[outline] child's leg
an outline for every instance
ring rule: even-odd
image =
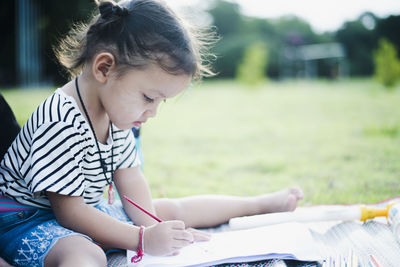
[[[53,246],[48,254],[45,259],[44,266],[86,266],[90,267],[99,266],[107,266],[107,260],[105,254],[101,248],[97,245],[93,243],[85,237],[77,235],[73,235],[62,238]]]
[[[1,258],[0,259],[0,267],[13,267],[6,262],[6,261]]]
[[[296,187],[292,187],[284,190],[268,194],[252,197],[244,197],[222,196],[207,195],[181,198],[179,199],[163,199],[153,200],[158,216],[165,220],[171,220],[176,219],[184,221],[187,227],[212,227],[227,222],[230,218],[274,212],[291,211],[295,209],[299,200],[303,198],[302,190]]]

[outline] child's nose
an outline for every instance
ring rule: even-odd
[[[156,104],[158,105],[154,105],[150,108],[146,110],[145,114],[147,118],[155,117],[157,114],[158,106],[160,105]]]

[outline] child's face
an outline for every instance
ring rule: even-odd
[[[120,77],[113,75],[107,80],[106,87],[102,95],[102,103],[111,121],[120,129],[129,129],[133,127],[139,127],[150,118],[156,115],[159,104],[165,99],[174,97],[188,87],[191,81],[191,77],[187,75],[173,75],[166,72],[157,65],[152,64],[144,69],[134,69],[130,70]]]

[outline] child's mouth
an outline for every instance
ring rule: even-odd
[[[133,124],[136,126],[134,127],[139,127],[144,123],[146,122],[144,121],[135,121]]]

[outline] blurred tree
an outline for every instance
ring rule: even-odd
[[[234,77],[236,66],[240,59],[243,52],[243,48],[247,45],[247,43],[240,34],[242,31],[243,18],[240,12],[238,4],[222,0],[214,0],[207,12],[212,16],[212,24],[216,26],[217,32],[222,38],[213,49],[213,52],[218,56],[218,60],[214,62],[214,69],[219,73],[218,78],[225,77]]]
[[[68,76],[58,63],[53,52],[53,47],[58,44],[58,40],[67,34],[72,24],[82,22],[87,22],[91,17],[91,13],[95,7],[95,2],[90,0],[69,0],[68,5],[62,5],[57,1],[44,1],[43,2],[43,8],[41,20],[41,29],[43,33],[44,42],[43,49],[43,54],[46,58],[45,63],[45,73],[48,78],[53,84],[58,85],[65,83],[68,80]]]
[[[277,78],[279,74],[279,66],[280,62],[279,53],[281,46],[281,40],[280,32],[276,28],[273,22],[262,18],[245,17],[244,24],[244,32],[250,35],[249,33],[253,33],[253,40],[248,39],[248,43],[244,49],[250,45],[256,42],[261,42],[267,45],[268,49],[268,67],[265,68],[265,76]]]
[[[398,53],[400,53],[400,36],[399,32],[400,26],[400,15],[394,16],[393,15],[386,18],[377,20],[375,30],[377,39],[385,38],[395,46]]]
[[[266,78],[265,73],[266,75],[266,71],[268,60],[268,53],[267,46],[263,43],[257,42],[246,48],[243,58],[240,64],[238,65],[236,77],[239,81],[244,83],[248,85],[256,85],[262,83]]]
[[[212,16],[213,20],[213,24],[217,26],[218,34],[223,36],[231,34],[237,34],[242,26],[242,16],[240,10],[239,4],[230,2],[223,0],[214,0],[211,5],[211,7],[207,12]]]
[[[337,31],[336,35],[336,39],[340,42],[345,46],[349,63],[349,67],[350,75],[355,76],[363,76],[372,75],[373,71],[373,65],[372,52],[376,45],[377,41],[375,36],[375,32],[371,29],[366,28],[362,21],[361,17],[355,21],[350,22],[346,22],[341,29]]]
[[[375,76],[379,82],[381,82],[384,86],[388,88],[392,88],[400,78],[400,61],[397,56],[397,52],[396,51],[395,46],[386,39],[380,39],[378,49],[374,52],[375,70]]]
[[[315,43],[317,39],[317,35],[313,32],[311,26],[305,21],[295,16],[290,15],[288,16],[283,16],[275,20],[274,19],[274,24],[276,31],[280,33],[281,39],[282,44],[296,46],[306,44],[310,44]]]

